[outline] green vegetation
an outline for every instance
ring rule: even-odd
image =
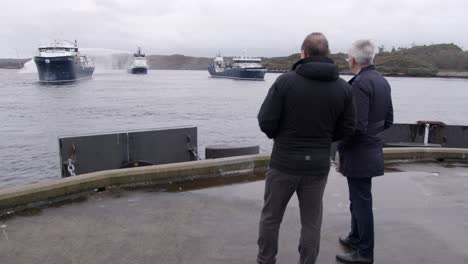
[[[375,64],[380,71],[386,74],[391,75],[420,76],[435,76],[440,70],[459,71],[468,71],[468,52],[464,52],[461,48],[453,44],[436,44],[438,45],[420,46],[416,46],[409,48],[399,48],[397,51],[394,47],[390,52],[385,52],[382,46],[375,60]]]
[[[276,70],[285,71],[291,69],[291,68],[294,64],[296,62],[300,59],[300,55],[298,52],[297,54],[293,54],[287,57],[278,57],[266,58],[262,58],[262,64],[267,67],[268,70]]]
[[[459,47],[453,44],[438,44],[434,45],[415,46],[410,48],[392,48],[391,51],[385,51],[385,47],[380,47],[374,62],[378,70],[386,75],[397,76],[434,76],[440,71],[463,72],[468,71],[468,52],[464,51]],[[294,63],[300,58],[299,54],[294,54],[287,57],[264,58],[264,63],[268,69],[285,71],[290,69]],[[343,53],[331,54],[331,57],[336,63],[344,74],[350,71],[346,60],[347,55]]]

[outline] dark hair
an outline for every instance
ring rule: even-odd
[[[308,35],[307,35],[303,42],[301,49],[303,50],[306,56],[306,57],[315,56],[328,56],[330,53],[328,42],[326,38],[322,33],[318,32],[314,32]]]

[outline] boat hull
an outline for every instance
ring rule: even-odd
[[[148,72],[148,68],[144,67],[133,67],[128,70],[129,73],[134,74],[147,74]]]
[[[78,58],[74,56],[48,57],[41,57],[37,56],[33,58],[38,71],[39,82],[48,82],[52,83],[57,82],[71,82],[84,79],[90,79],[92,76],[94,71],[94,67],[90,66],[82,66]]]
[[[213,65],[209,66],[208,70],[211,76],[215,78],[227,78],[231,79],[248,80],[264,80],[264,77],[266,73],[266,69],[264,68],[228,68],[221,72],[216,72],[216,71]]]

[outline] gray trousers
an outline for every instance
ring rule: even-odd
[[[301,232],[299,244],[300,264],[314,264],[319,253],[320,241],[320,235],[322,220],[322,199],[328,176],[328,174],[321,177],[306,176],[301,176],[286,174],[274,169],[268,168],[266,175],[264,201],[264,206],[261,214],[258,243],[259,249],[257,259],[257,264],[272,264],[276,263],[276,257],[278,250],[278,242],[279,230],[286,207],[292,195],[296,192],[299,200],[301,223]]]

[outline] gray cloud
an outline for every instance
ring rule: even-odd
[[[371,38],[379,45],[384,45],[389,48],[393,46],[408,46],[412,43],[421,44],[452,42],[468,49],[468,37],[463,31],[468,25],[468,19],[465,14],[468,9],[468,1],[457,0],[435,1],[414,0],[410,1],[398,0],[389,1],[357,0],[312,1],[300,0],[281,1],[277,0],[236,1],[198,0],[147,1],[143,0],[84,0],[80,1],[50,0],[37,1],[31,0],[16,0],[2,3],[2,19],[0,23],[0,57],[14,57],[17,49],[21,57],[33,56],[38,44],[54,38],[77,39],[82,47],[133,51],[137,45],[142,46],[147,53],[158,54],[172,54],[177,53],[198,56],[211,56],[219,50],[225,55],[236,55],[247,49],[249,54],[261,56],[283,56],[298,51],[302,40],[307,33],[314,31],[323,31],[329,39],[333,52],[341,51],[345,52],[352,41],[359,38]]]

